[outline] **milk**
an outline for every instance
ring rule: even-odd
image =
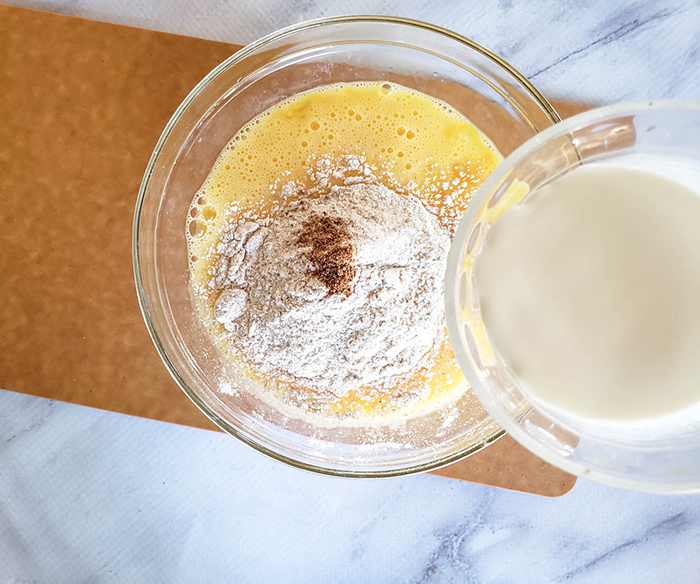
[[[507,211],[492,228],[475,268],[476,287],[488,335],[511,369],[534,398],[569,413],[602,420],[632,421],[660,417],[689,409],[700,401],[700,197],[688,179],[681,182],[642,170],[598,164],[576,169],[534,193],[523,203]]]

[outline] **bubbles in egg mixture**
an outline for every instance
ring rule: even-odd
[[[398,192],[408,192],[422,200],[447,229],[453,230],[475,191],[502,159],[493,146],[464,116],[444,102],[399,85],[385,82],[361,82],[328,85],[284,100],[247,123],[226,146],[194,200],[188,216],[189,225],[197,219],[197,228],[187,228],[191,256],[204,258],[232,203],[241,210],[255,206],[269,207],[279,195],[279,188],[284,182],[299,181],[307,184],[309,170],[320,156],[337,157],[349,154],[364,155],[368,164],[376,168],[377,181]]]
[[[419,198],[451,235],[474,193],[502,159],[491,143],[463,116],[444,102],[394,83],[380,82],[361,82],[329,85],[286,99],[251,120],[238,132],[223,150],[188,210],[186,230],[191,276],[200,317],[216,340],[219,325],[212,317],[214,296],[207,292],[211,268],[216,258],[216,248],[224,222],[245,216],[255,220],[270,216],[307,189],[318,191],[317,165],[324,163],[334,164],[346,156],[361,156],[364,162],[356,179],[380,183],[396,192],[410,194]],[[466,382],[460,372],[445,333],[435,350],[434,364],[430,370],[417,371],[410,383],[429,383],[429,397],[442,396],[458,387],[464,390]],[[350,397],[335,404],[336,413],[354,411],[364,414],[378,413],[385,395],[380,390],[376,400],[368,402]],[[221,347],[227,353],[231,353],[231,347]],[[291,184],[293,189],[282,188]]]

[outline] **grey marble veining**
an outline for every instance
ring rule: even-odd
[[[668,497],[621,491],[582,480],[563,498],[547,499],[427,475],[376,481],[355,481],[318,476],[292,469],[270,460],[226,436],[0,391],[0,584],[13,583],[378,582],[537,583],[700,583],[700,496]],[[285,25],[323,16],[358,13],[392,14],[429,21],[460,32],[502,55],[531,79],[549,97],[598,104],[662,97],[700,101],[700,4],[697,0],[628,2],[535,0],[390,2],[379,0],[237,0],[150,0],[13,0],[9,3],[113,22],[244,44]]]
[[[452,0],[398,1],[380,0],[243,0],[233,1],[209,0],[152,0],[148,2],[120,0],[9,0],[10,4],[46,9],[105,21],[230,42],[247,43],[282,27],[314,18],[348,14],[383,14],[419,19],[449,28],[470,38],[501,55],[532,80],[548,98],[574,100],[591,105],[655,98],[676,98],[700,100],[700,3],[696,0],[647,0],[616,2],[608,0],[488,0],[478,1]]]
[[[264,457],[225,435],[126,416],[0,391],[0,582],[74,583],[83,582],[445,582],[543,584],[556,582],[587,583],[695,583],[700,569],[700,498],[693,496],[655,496],[613,489],[582,481],[564,498],[550,499],[428,476],[371,481],[329,478],[292,469]]]

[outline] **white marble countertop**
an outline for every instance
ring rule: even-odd
[[[426,475],[374,481],[326,478],[299,471],[270,460],[225,435],[161,423],[0,391],[0,583],[350,582],[583,583],[700,583],[700,496],[660,496],[621,491],[582,480],[564,498],[548,499]],[[697,0],[623,2],[535,0],[390,2],[379,0],[239,0],[235,3],[222,0],[13,0],[9,3],[124,24],[241,43],[301,20],[339,14],[393,14],[426,20],[461,32],[500,54],[532,79],[547,96],[596,105],[636,99],[673,98],[700,101],[700,5]]]

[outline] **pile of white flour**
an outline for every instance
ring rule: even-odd
[[[217,249],[218,259],[211,284],[219,295],[215,307],[215,318],[223,324],[232,343],[263,373],[338,397],[367,384],[385,383],[414,369],[427,356],[443,326],[443,282],[450,239],[437,220],[415,197],[397,194],[383,186],[362,183],[333,188],[329,194],[292,203],[265,225],[251,220],[228,225]]]

